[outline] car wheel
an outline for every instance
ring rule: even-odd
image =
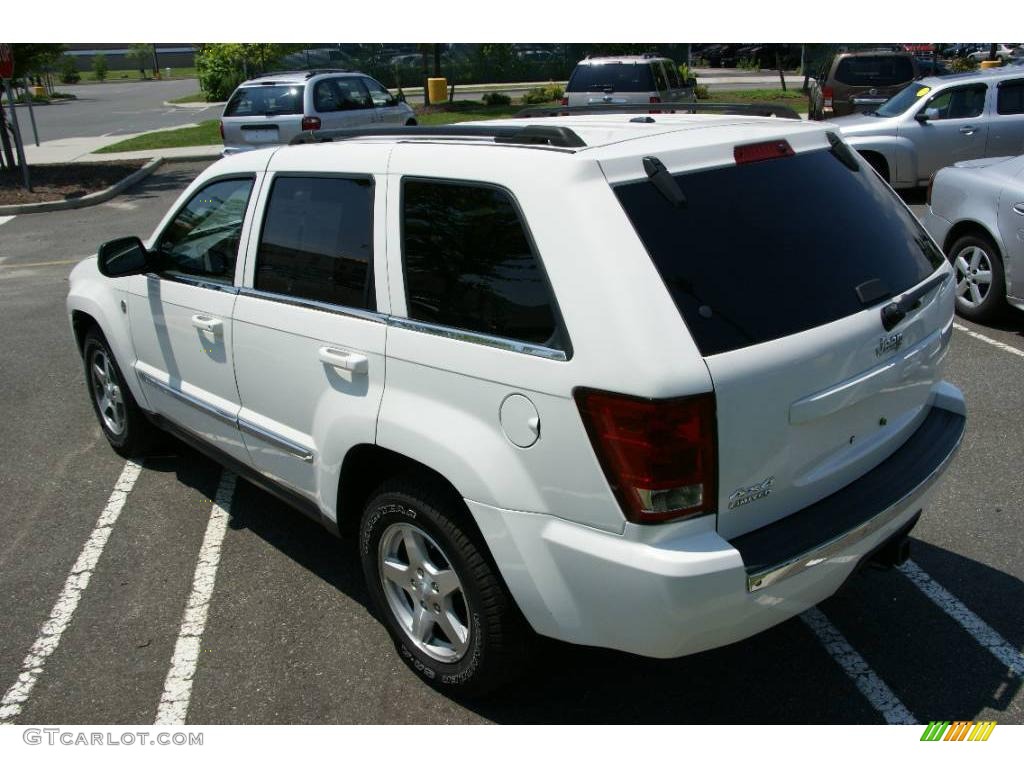
[[[372,601],[404,662],[424,681],[445,693],[478,695],[498,687],[516,675],[527,661],[532,633],[504,585],[482,539],[461,502],[438,483],[412,475],[383,485],[373,496],[362,517],[359,537],[362,566]]]
[[[415,126],[418,124],[416,120],[412,118],[411,118],[406,121],[405,125],[408,126]]]
[[[82,350],[86,381],[92,406],[105,437],[115,451],[125,457],[139,456],[151,447],[158,432],[137,404],[102,333],[95,326],[86,333]]]
[[[956,280],[956,308],[958,313],[971,320],[985,322],[995,319],[1003,310],[1006,305],[1006,293],[1003,267],[995,245],[988,237],[973,234],[959,238],[949,250],[948,257],[954,269]]]

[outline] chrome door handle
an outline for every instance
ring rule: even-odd
[[[349,371],[355,374],[366,374],[368,370],[368,360],[366,356],[330,347],[321,347],[319,350],[319,358],[322,362],[335,368]]]
[[[1024,216],[1024,202],[1022,202],[1014,205],[1012,209],[1015,213],[1019,215]]]
[[[959,129],[960,133],[967,135],[971,135],[975,133],[975,128],[972,126],[964,126]]]
[[[223,328],[223,324],[221,320],[207,315],[200,314],[196,314],[191,317],[191,324],[196,328],[216,335],[222,332]]]

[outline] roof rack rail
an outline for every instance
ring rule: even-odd
[[[654,104],[599,104],[571,107],[563,106],[541,107],[528,107],[515,114],[515,118],[529,118],[563,116],[586,114],[679,114],[694,114],[703,113],[773,117],[800,120],[799,114],[790,107],[764,103],[744,104],[736,104],[705,102],[666,102]]]
[[[328,142],[369,137],[428,138],[476,138],[491,139],[496,143],[530,145],[543,145],[551,147],[572,149],[586,146],[585,142],[571,129],[563,126],[539,125],[511,126],[477,126],[461,124],[440,126],[410,126],[378,127],[306,131],[299,134],[290,141],[290,145]]]
[[[260,73],[251,79],[258,79],[272,76],[288,74],[291,75],[304,75],[306,80],[317,74],[334,73],[353,73],[355,70],[342,68],[298,68],[296,69],[276,70]]]

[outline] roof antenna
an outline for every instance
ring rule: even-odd
[[[687,200],[683,192],[674,178],[667,170],[663,163],[657,157],[649,156],[642,159],[643,167],[645,172],[658,191],[675,207],[682,207],[686,205]]]

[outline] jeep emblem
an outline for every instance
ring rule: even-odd
[[[880,357],[885,354],[897,351],[902,346],[903,340],[903,332],[898,332],[889,335],[880,337],[878,345],[875,350],[876,357]]]

